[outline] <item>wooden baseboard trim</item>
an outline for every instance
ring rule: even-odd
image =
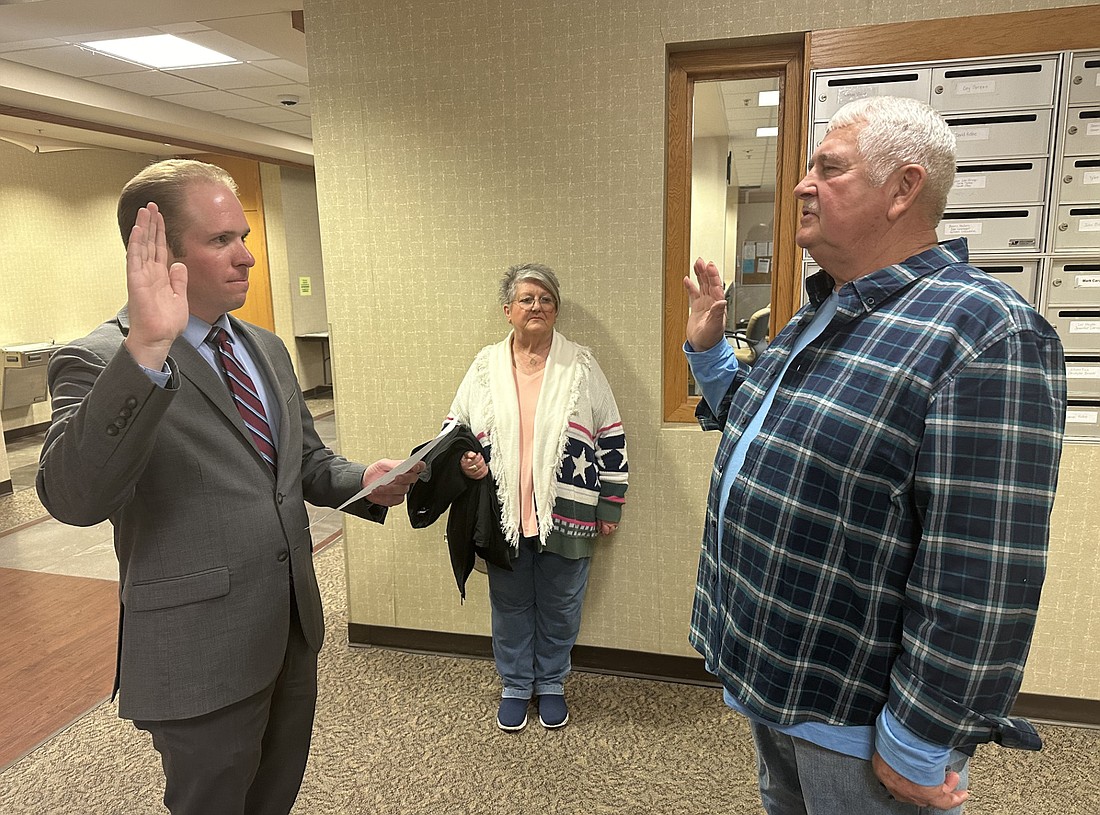
[[[1013,708],[1013,714],[1037,721],[1063,725],[1094,728],[1100,728],[1100,700],[1071,698],[1037,694],[1020,693]]]
[[[0,496],[6,495],[13,494],[14,491],[13,486],[13,482],[9,479],[4,481],[0,482]]]
[[[28,436],[44,432],[49,428],[50,422],[43,422],[35,424],[3,431],[4,441],[9,442]]]
[[[333,395],[333,387],[330,385],[319,385],[304,391],[303,396],[308,399],[321,397],[324,398],[331,398]]]
[[[718,681],[704,669],[702,659],[582,645],[576,645],[572,652],[573,669],[582,671],[718,687]],[[348,627],[349,644],[360,646],[367,645],[428,654],[489,659],[493,656],[490,636],[418,630],[350,623]]]
[[[720,687],[717,679],[706,671],[701,658],[665,655],[594,646],[576,645],[571,653],[574,670],[705,686]],[[348,643],[353,646],[372,646],[432,655],[492,659],[491,638],[487,636],[348,623]],[[1052,724],[1100,728],[1100,700],[1078,699],[1026,693],[1019,696],[1013,710],[1014,715]]]

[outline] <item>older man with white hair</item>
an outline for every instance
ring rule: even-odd
[[[712,473],[690,638],[724,686],[726,703],[750,719],[757,750],[762,801],[769,815],[870,815],[924,812],[926,807],[960,813],[967,796],[969,757],[980,742],[1037,750],[1042,742],[1029,722],[1010,716],[1029,649],[1044,572],[1065,412],[1063,351],[1055,331],[1009,287],[969,265],[965,239],[938,242],[936,231],[956,169],[954,136],[934,109],[913,100],[882,97],[855,101],[837,112],[795,192],[803,207],[796,239],[823,269],[807,280],[808,301],[751,368],[740,366],[724,339],[725,301],[718,269],[700,259],[685,282],[691,306],[685,352],[704,397],[697,413],[703,428],[724,430]]]

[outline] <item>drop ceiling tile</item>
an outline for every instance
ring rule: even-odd
[[[159,32],[164,33],[179,35],[194,33],[198,32],[211,31],[208,27],[197,22],[179,22],[181,23],[163,24],[158,24],[156,27]]]
[[[169,94],[193,92],[207,90],[203,86],[179,77],[164,72],[153,70],[145,70],[135,73],[91,77],[92,81],[147,96],[160,96]]]
[[[299,97],[299,103],[309,103],[309,90],[307,86],[298,84],[284,84],[270,87],[240,88],[234,89],[237,94],[265,103],[274,105],[278,104],[278,97],[284,95],[293,95]]]
[[[308,83],[308,71],[305,66],[301,66],[288,60],[280,59],[267,59],[260,61],[255,61],[251,63],[257,67],[278,75],[286,79],[303,85]]]
[[[258,124],[269,124],[279,122],[290,122],[301,121],[302,117],[288,108],[276,108],[268,106],[255,108],[220,111],[221,115]]]
[[[182,38],[195,43],[235,58],[243,62],[272,59],[274,55],[266,51],[214,30],[206,30],[201,32],[182,34]]]
[[[0,53],[32,49],[52,47],[66,44],[64,41],[52,38],[40,39],[6,43],[0,43]]]
[[[78,78],[93,78],[103,75],[147,70],[140,66],[70,45],[47,48],[23,50],[6,53],[4,58],[16,62]]]
[[[263,107],[263,103],[221,90],[204,90],[196,92],[160,95],[157,98],[170,102],[205,111],[218,112],[225,110],[235,110],[250,107]]]
[[[267,127],[296,135],[303,136],[308,138],[312,138],[311,124],[310,120],[303,119],[298,122],[272,123],[265,125]]]
[[[236,64],[232,65],[214,66],[174,70],[170,74],[198,82],[208,86],[225,90],[271,86],[285,84],[285,80],[281,77],[247,64]]]
[[[157,35],[163,33],[157,29],[149,27],[139,27],[141,28],[126,29],[94,32],[62,37],[68,42],[78,43],[117,39],[125,39],[137,37]]]
[[[311,105],[307,102],[301,102],[289,108],[288,108],[300,116],[307,117],[307,118],[311,116]]]

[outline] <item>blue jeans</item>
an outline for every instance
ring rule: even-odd
[[[570,652],[578,634],[590,562],[589,558],[569,559],[547,551],[539,552],[537,539],[521,539],[518,557],[511,561],[512,572],[488,564],[489,594],[492,613],[492,642],[496,667],[503,683],[502,697],[529,699],[534,695],[562,695],[564,688],[564,681],[571,668]]]
[[[947,811],[899,802],[890,797],[875,775],[870,761],[829,750],[807,741],[790,736],[758,723],[750,722],[757,751],[759,780],[762,803],[768,815],[933,815],[962,815],[962,806]],[[953,750],[948,768],[960,774],[959,790],[967,788],[969,756]]]

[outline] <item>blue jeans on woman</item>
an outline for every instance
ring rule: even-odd
[[[563,695],[565,678],[571,670],[570,652],[578,634],[590,563],[590,558],[571,559],[546,551],[538,552],[538,538],[521,538],[518,556],[511,561],[512,572],[488,564],[489,592],[492,614],[492,641],[496,667],[503,683],[503,698],[531,699],[533,695]]]

